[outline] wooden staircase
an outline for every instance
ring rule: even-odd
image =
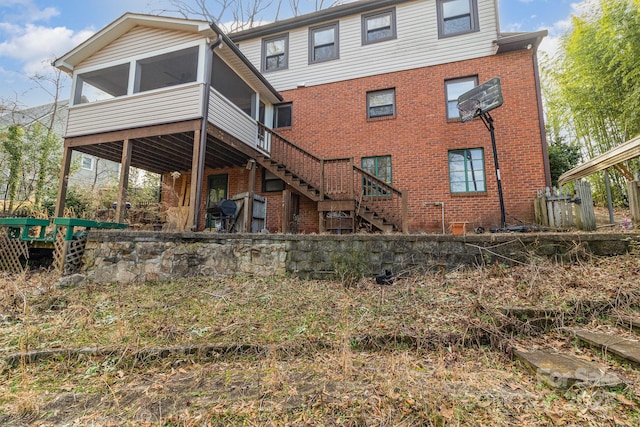
[[[304,196],[317,203],[320,221],[320,231],[353,232],[361,226],[374,231],[390,232],[397,231],[408,232],[406,192],[401,191],[356,166],[351,158],[322,159],[297,146],[272,130],[259,123],[261,139],[259,147],[265,154],[256,157],[256,162],[285,182]],[[345,222],[351,226],[345,227]]]

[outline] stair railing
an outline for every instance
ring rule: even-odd
[[[408,232],[408,200],[406,191],[402,191],[383,181],[379,178],[353,164],[354,176],[354,187],[359,188],[359,196],[360,204],[359,209],[368,209],[385,218],[399,230],[406,233]]]
[[[321,186],[322,181],[322,159],[312,154],[298,146],[292,143],[271,129],[266,127],[262,123],[258,123],[259,129],[259,134],[265,137],[260,138],[258,146],[263,151],[268,154],[271,159],[286,168],[290,172],[306,182],[319,189],[323,193]]]
[[[361,207],[369,209],[388,219],[391,223],[404,232],[408,232],[408,205],[406,192],[399,190],[360,168],[355,165],[352,157],[344,158],[322,159],[296,145],[263,124],[258,122],[260,136],[258,147],[269,156],[271,160],[280,165],[288,171],[319,190],[321,200],[325,197],[337,200],[355,199],[357,192]]]

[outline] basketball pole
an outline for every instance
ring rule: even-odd
[[[501,214],[501,229],[504,230],[506,229],[506,217],[504,201],[502,188],[501,177],[498,159],[495,136],[495,129],[493,124],[493,120],[491,116],[488,112],[483,112],[479,115],[485,126],[490,132],[492,145],[494,164],[496,172],[497,184],[498,192]]]

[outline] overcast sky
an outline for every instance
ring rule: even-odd
[[[168,0],[0,0],[0,100],[16,100],[23,106],[32,106],[49,102],[53,99],[29,77],[36,75],[51,73],[50,63],[55,58],[65,53],[126,12],[157,13],[168,8]],[[557,45],[557,38],[568,29],[571,14],[578,10],[585,1],[553,0],[499,0],[501,32],[549,30],[549,34],[540,49],[553,52]],[[65,87],[61,98],[66,98],[70,89]],[[314,2],[307,0],[309,9]]]

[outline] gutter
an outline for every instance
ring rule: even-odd
[[[542,151],[546,185],[549,189],[552,185],[550,169],[550,165],[548,149],[548,142],[546,136],[546,131],[543,104],[541,93],[541,86],[538,62],[537,47],[536,45],[532,56],[534,71],[536,90],[536,97],[538,105],[538,114],[540,127]]]
[[[238,32],[232,35],[232,39],[237,42],[253,38],[282,32],[297,28],[337,19],[374,10],[393,6],[413,0],[359,0],[333,6],[317,11],[286,19],[277,21]]]
[[[218,35],[218,39],[222,41],[244,64],[279,101],[285,100],[282,96],[245,56],[236,45],[214,22],[210,22],[210,28]]]

